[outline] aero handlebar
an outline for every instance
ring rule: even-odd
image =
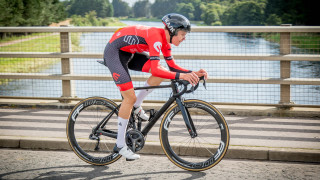
[[[193,86],[189,89],[188,90],[188,86],[190,83],[188,81],[184,80],[172,80],[173,83],[177,83],[179,85],[183,85],[183,89],[180,92],[176,93],[173,94],[174,97],[180,96],[185,93],[190,93],[195,91],[198,87],[201,80],[203,80],[203,85],[205,88],[206,90],[206,82],[204,76],[202,76],[201,78],[200,76],[198,83],[194,86]]]

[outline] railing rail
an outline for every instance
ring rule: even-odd
[[[233,83],[256,84],[280,84],[280,99],[279,106],[284,107],[300,106],[291,104],[290,91],[290,85],[320,85],[320,78],[290,78],[291,70],[290,71],[291,61],[320,61],[320,55],[300,54],[291,54],[291,33],[309,33],[313,32],[320,33],[320,26],[297,26],[283,25],[281,26],[269,26],[265,27],[261,26],[241,26],[233,27],[226,26],[218,27],[196,27],[192,28],[192,32],[225,32],[248,33],[257,32],[262,33],[275,32],[280,33],[280,55],[274,55],[238,54],[229,55],[223,54],[214,54],[200,55],[194,54],[190,55],[186,54],[174,54],[175,59],[183,59],[220,60],[251,60],[280,61],[280,78],[247,78],[213,77],[208,79],[208,83]],[[73,98],[72,89],[73,88],[71,80],[100,80],[113,81],[112,77],[107,75],[76,75],[72,73],[72,65],[70,59],[73,58],[88,58],[101,59],[104,54],[96,53],[88,53],[72,52],[69,33],[76,32],[113,32],[120,27],[0,27],[0,32],[5,33],[40,32],[47,32],[60,33],[60,52],[0,52],[0,58],[60,58],[62,74],[42,74],[20,73],[0,73],[0,79],[37,79],[62,80],[62,98],[56,98],[65,101]],[[144,81],[148,78],[144,76],[133,76],[132,79],[136,81]]]

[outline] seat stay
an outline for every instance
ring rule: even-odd
[[[100,128],[104,128],[106,124],[112,116],[116,111],[117,110],[119,109],[120,105],[119,105],[109,113],[104,119],[100,121],[93,131],[93,133],[97,133],[95,132]]]

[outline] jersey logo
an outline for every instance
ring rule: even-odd
[[[138,44],[139,44],[139,39],[135,36],[128,35],[124,37],[123,41],[131,45]]]
[[[119,74],[115,73],[113,73],[113,77],[116,82],[120,76]]]
[[[154,46],[155,50],[160,53],[160,51],[162,47],[162,43],[158,41],[159,42],[155,42],[153,46]]]

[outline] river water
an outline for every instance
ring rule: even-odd
[[[262,38],[247,37],[240,35],[229,33],[190,33],[185,41],[178,47],[172,46],[172,50],[173,54],[217,54],[231,55],[238,54],[246,55],[250,54],[261,55],[279,55],[279,44],[270,42]],[[262,103],[275,104],[280,101],[280,85],[256,84],[237,84],[209,83],[207,89],[201,88],[193,94],[186,95],[187,98],[200,98],[212,102]],[[197,70],[201,68],[206,69],[211,77],[250,78],[279,78],[280,70],[280,62],[276,61],[243,61],[217,60],[213,61],[203,60],[176,60],[177,64],[192,70]],[[60,97],[62,93],[61,90],[61,81],[55,80],[15,80],[6,85],[0,86],[0,95],[5,96],[27,96],[50,97]],[[97,81],[73,81],[74,87],[74,95],[78,97],[101,96],[107,97],[113,99],[121,99],[120,94],[113,82]],[[320,86],[310,86],[292,85],[291,90],[292,102],[299,104],[320,104]],[[102,53],[106,43],[113,33],[83,33],[80,38],[80,45],[82,48],[81,52]],[[107,68],[97,63],[95,59],[73,59],[73,73],[78,74],[101,75],[110,74]],[[291,77],[304,78],[320,78],[320,66],[319,62],[303,62],[293,61],[291,64]],[[162,89],[150,94],[147,99],[152,100],[165,100],[170,96],[170,91]],[[61,74],[61,64],[58,63],[40,73]],[[158,27],[162,27],[162,23],[156,22],[139,22],[139,24]],[[131,75],[143,75],[147,77],[145,73],[130,71]],[[132,21],[122,21],[128,25],[134,25],[138,22]],[[134,86],[142,86],[145,82],[134,82]],[[161,61],[162,65],[166,66],[165,62]],[[296,47],[295,52],[300,51]]]

